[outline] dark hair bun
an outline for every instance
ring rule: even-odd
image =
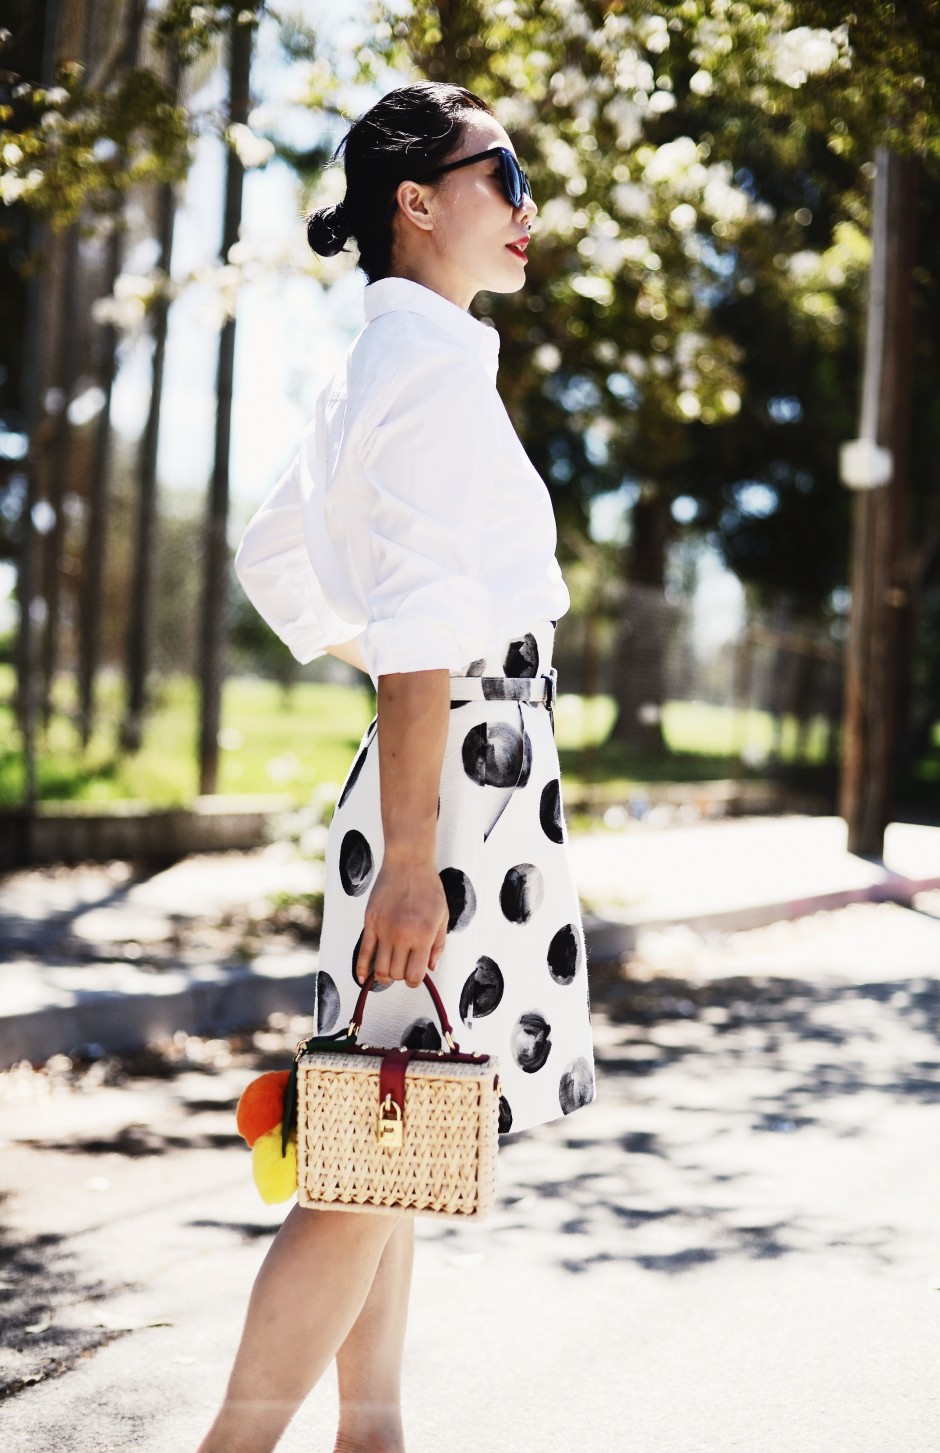
[[[309,214],[306,220],[307,238],[309,245],[314,252],[325,257],[334,256],[342,250],[349,237],[348,220],[344,203],[340,203],[336,205],[319,209]]]

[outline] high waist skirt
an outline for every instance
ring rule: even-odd
[[[548,702],[512,698],[513,683],[483,682],[483,699],[452,699],[439,791],[437,863],[450,914],[445,945],[433,974],[461,1050],[498,1055],[501,1081],[500,1132],[523,1130],[573,1112],[596,1097],[586,950],[578,898],[569,859],[553,713]],[[375,717],[364,733],[344,782],[329,827],[326,851],[326,881],[315,1011],[318,1033],[328,1033],[351,1018],[360,986],[354,974],[370,891],[383,860],[377,727]],[[362,1043],[437,1049],[443,1045],[433,1004],[425,987],[396,982],[373,986],[363,1017]],[[546,619],[451,677],[532,678],[550,674],[555,623]]]

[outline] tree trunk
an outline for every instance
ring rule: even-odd
[[[79,692],[79,720],[82,745],[87,748],[93,727],[94,709],[94,688],[100,650],[100,628],[102,589],[106,558],[108,476],[110,468],[112,434],[110,413],[116,368],[117,330],[112,323],[102,328],[98,381],[104,395],[104,401],[96,422],[95,445],[87,508],[79,614],[78,686]],[[108,240],[105,284],[111,294],[121,269],[123,242],[119,207],[113,217],[114,230]]]
[[[149,412],[140,452],[137,516],[126,653],[127,698],[121,733],[121,745],[126,751],[136,752],[141,747],[147,704],[147,684],[152,652],[152,629],[157,548],[157,457],[168,326],[169,298],[162,292],[154,304],[152,322],[154,344]],[[160,250],[158,266],[168,282],[171,274],[172,250],[177,195],[173,184],[168,183],[159,189],[157,230]],[[170,53],[167,80],[174,93],[179,93],[182,72],[178,54]]]
[[[87,747],[94,725],[94,690],[100,655],[101,606],[106,556],[108,517],[108,486],[111,458],[112,431],[110,413],[115,375],[118,332],[112,323],[102,328],[99,379],[105,401],[98,417],[92,477],[90,481],[80,609],[78,678],[80,732],[83,747]],[[117,61],[120,71],[127,72],[137,64],[145,11],[145,0],[129,0]],[[124,238],[122,200],[116,197],[111,219],[113,228],[108,240],[105,286],[108,294],[112,293],[121,270]]]
[[[61,558],[64,534],[63,501],[68,477],[71,437],[68,413],[79,371],[78,270],[78,225],[73,223],[63,238],[60,283],[55,307],[54,348],[55,365],[53,370],[50,392],[54,394],[54,421],[47,451],[48,467],[46,474],[48,501],[51,511],[51,526],[42,543],[42,592],[45,608],[41,645],[41,709],[43,725],[48,728],[52,710],[52,694],[60,656],[61,596],[62,575]]]
[[[236,320],[229,318],[221,329],[218,355],[215,454],[205,527],[203,593],[201,618],[199,783],[201,794],[215,793],[218,780],[218,739],[221,722],[221,701],[227,621],[229,465]],[[231,22],[229,67],[230,71],[229,123],[245,123],[248,114],[253,26],[239,23],[237,8]],[[233,147],[227,148],[224,217],[221,257],[224,263],[238,236],[242,205],[244,169]]]
[[[25,463],[26,495],[20,528],[17,586],[19,616],[16,649],[16,712],[22,743],[23,769],[22,813],[18,860],[29,864],[33,855],[33,828],[37,801],[36,730],[39,704],[38,641],[36,607],[39,555],[33,511],[39,498],[38,477],[40,447],[38,442],[39,404],[43,326],[42,288],[49,269],[51,232],[48,225],[34,217],[31,223],[29,252],[32,263],[28,283],[22,409],[29,448]],[[47,0],[39,72],[41,85],[52,84],[58,16],[58,0]]]
[[[644,489],[633,508],[633,532],[616,673],[611,684],[619,712],[610,738],[646,755],[664,751],[661,711],[665,696],[665,659],[676,613],[665,599],[665,569],[670,517],[669,500],[653,487]]]

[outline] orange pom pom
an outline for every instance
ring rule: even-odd
[[[248,1084],[239,1101],[236,1112],[237,1130],[251,1148],[262,1135],[270,1131],[283,1120],[283,1098],[290,1071],[267,1072]]]

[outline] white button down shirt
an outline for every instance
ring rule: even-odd
[[[311,661],[333,646],[352,641],[375,685],[380,674],[442,668],[458,672],[540,618],[557,620],[570,606],[569,594],[555,556],[556,526],[548,490],[522,447],[495,387],[500,342],[497,332],[436,292],[408,279],[390,276],[365,287],[365,322],[334,377],[321,392],[295,458],[248,524],[234,559],[237,577],[256,609],[301,662]]]

